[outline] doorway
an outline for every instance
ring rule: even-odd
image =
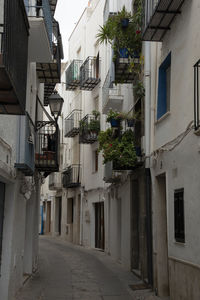
[[[56,218],[55,217],[56,225],[55,223],[56,227],[55,230],[58,235],[61,235],[61,225],[62,209],[62,197],[56,197],[56,210],[55,214]]]
[[[133,272],[140,276],[141,276],[141,265],[139,252],[140,250],[140,237],[139,218],[140,213],[139,202],[140,204],[139,197],[139,184],[138,180],[133,180],[132,183],[132,200],[131,205],[132,203],[131,212],[131,228],[132,226],[131,235],[132,235],[131,242],[132,245],[131,250],[131,268]]]
[[[104,202],[98,202],[100,203],[95,203],[95,248],[98,248],[104,250],[105,246],[105,236],[104,219]]]
[[[5,199],[5,184],[1,182],[0,183],[0,267],[1,265],[2,250],[3,238],[3,231],[4,215]]]
[[[47,234],[51,232],[51,203],[52,202],[48,201],[46,203],[46,232]]]
[[[158,272],[157,277],[158,292],[159,296],[163,296],[164,297],[169,296],[169,278],[168,255],[168,243],[167,220],[167,214],[166,191],[166,178],[165,174],[163,174],[157,177],[158,196],[157,199],[157,209],[158,207],[157,216],[157,239],[158,243],[157,250],[157,268]]]
[[[79,193],[78,197],[77,210],[77,244],[80,244],[80,228],[81,224],[80,220],[81,216],[81,196]]]

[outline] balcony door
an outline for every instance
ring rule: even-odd
[[[0,183],[0,267],[1,265],[2,250],[3,238],[3,230],[4,214],[5,198],[5,184],[1,182]]]

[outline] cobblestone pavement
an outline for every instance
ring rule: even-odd
[[[132,273],[127,271],[119,264],[115,262],[106,254],[100,251],[88,249],[68,243],[59,239],[48,237],[40,237],[40,248],[39,269],[25,284],[16,297],[15,300],[88,300],[159,300],[160,298],[154,296],[150,290],[132,291],[128,286],[132,284],[136,284],[140,282]]]

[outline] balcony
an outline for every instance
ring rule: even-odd
[[[35,165],[34,138],[34,129],[27,116],[20,116],[18,124],[18,129],[19,135],[18,133],[17,153],[15,167],[27,176],[32,176],[34,172]]]
[[[29,49],[29,55],[30,61],[37,62],[51,62],[52,58],[52,38],[53,28],[51,8],[48,0],[41,0],[42,5],[38,6],[36,0],[30,1],[32,0],[25,0],[25,3],[28,17],[30,26]]]
[[[48,175],[52,172],[58,172],[59,170],[59,164],[58,160],[59,154],[59,129],[55,121],[46,121],[48,122],[42,121],[37,122],[37,123],[38,132],[37,130],[37,134],[36,139],[35,168],[36,167],[38,171],[46,173],[46,177]]]
[[[52,61],[49,63],[41,62],[43,63],[37,63],[37,72],[38,78],[40,82],[44,83],[44,104],[48,106],[48,99],[49,97],[52,93],[54,89],[56,84],[60,82],[61,72],[61,59],[63,59],[63,54],[62,39],[59,28],[59,24],[54,19],[53,26],[53,32]]]
[[[29,28],[28,21],[24,5],[23,0],[2,0],[1,3],[0,26],[0,114],[12,114],[17,115],[25,113],[26,99],[27,66],[28,52],[28,42]]]
[[[80,60],[73,60],[71,64],[69,66],[66,71],[66,90],[73,90],[77,89],[78,86],[80,86],[80,68],[82,64],[82,61]]]
[[[74,164],[70,166],[69,166],[66,171],[63,172],[63,187],[66,188],[75,188],[80,186],[81,182],[81,166],[78,164]]]
[[[139,64],[139,58],[122,57],[119,55],[116,59],[114,64],[115,66],[115,82],[120,83],[130,83],[132,84],[136,76],[134,70],[131,69],[131,64],[135,65],[138,64]]]
[[[80,123],[79,125],[79,123],[81,119],[81,110],[73,110],[65,119],[65,137],[73,137],[79,134]]]
[[[95,118],[95,116],[87,114],[80,122],[79,137],[79,143],[82,144],[91,144],[97,141],[98,134],[100,131],[100,122],[99,117],[97,118]]]
[[[82,90],[86,90],[90,91],[94,89],[98,84],[100,81],[100,69],[99,56],[95,57],[88,57],[85,61],[81,66],[80,71],[80,89]]]
[[[122,109],[123,101],[124,97],[121,93],[121,86],[119,85],[114,85],[111,81],[110,71],[109,71],[106,77],[102,90],[102,98],[103,114],[107,114],[111,108],[114,111],[121,111]]]
[[[144,23],[143,40],[146,41],[162,41],[166,32],[170,30],[171,29],[170,27],[173,21],[176,16],[177,15],[181,13],[181,8],[184,1],[185,0],[146,0],[145,7],[145,16]]]
[[[55,173],[51,173],[49,176],[49,190],[53,191],[57,191],[62,189],[62,173],[60,172],[54,172]]]

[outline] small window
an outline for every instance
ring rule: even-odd
[[[185,234],[184,215],[184,189],[179,189],[174,191],[174,218],[175,236],[175,240],[178,242],[184,243],[185,241]]]
[[[166,113],[170,110],[170,103],[171,77],[171,52],[166,58],[159,68],[159,74],[158,89],[158,93],[157,112],[157,119],[159,119]]]
[[[95,150],[93,153],[93,170],[94,174],[96,172],[98,172],[98,150]]]
[[[96,59],[96,78],[99,78],[99,54],[98,52]]]

